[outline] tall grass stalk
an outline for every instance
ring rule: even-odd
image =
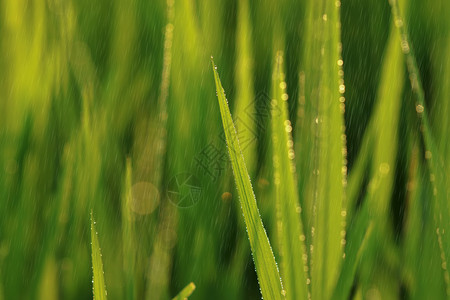
[[[450,188],[446,184],[446,172],[441,168],[445,165],[432,135],[430,124],[428,117],[428,110],[425,104],[425,96],[419,71],[404,19],[401,13],[399,4],[397,0],[390,0],[395,25],[397,28],[401,38],[400,43],[401,49],[405,56],[406,64],[408,71],[412,91],[416,101],[415,107],[420,124],[420,135],[425,148],[423,155],[426,161],[428,171],[429,181],[432,187],[432,198],[434,202],[434,216],[437,239],[441,253],[442,266],[442,270],[446,286],[447,297],[450,297],[450,276],[446,266],[450,258],[450,235],[444,233],[450,232],[450,207],[448,199]]]
[[[285,292],[282,285],[277,265],[265,230],[259,213],[250,179],[240,147],[236,130],[231,115],[226,97],[215,66],[213,60],[211,59],[214,75],[217,95],[230,158],[244,218],[257,274],[261,292],[263,298],[268,299],[283,299]]]
[[[344,97],[345,88],[342,71],[343,61],[341,57],[340,24],[340,1],[326,1],[320,4],[315,1],[308,1],[306,12],[306,30],[305,53],[303,59],[305,110],[304,130],[297,142],[299,147],[307,147],[307,151],[299,151],[304,159],[309,158],[310,163],[303,169],[298,170],[299,174],[306,177],[306,182],[304,186],[307,190],[304,201],[306,209],[305,213],[311,215],[306,219],[311,221],[307,228],[311,231],[309,244],[310,256],[311,295],[313,299],[327,299],[331,297],[333,289],[336,284],[343,259],[343,247],[345,243],[345,218],[346,214],[345,187],[347,182],[346,151],[346,139],[343,115],[345,110]]]
[[[298,192],[296,182],[296,175],[294,161],[295,156],[293,148],[293,140],[291,135],[292,127],[288,114],[288,102],[287,85],[284,70],[284,59],[282,51],[277,51],[273,69],[272,80],[272,99],[271,107],[272,117],[271,121],[272,125],[272,134],[273,156],[276,214],[276,220],[281,258],[281,273],[285,287],[287,299],[307,299],[309,292],[307,284],[307,260],[306,256],[305,237],[300,217],[301,209],[298,197]]]

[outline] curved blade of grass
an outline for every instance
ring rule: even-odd
[[[339,278],[331,299],[335,300],[344,299],[348,299],[354,282],[357,267],[360,262],[365,249],[372,234],[374,226],[370,220],[369,209],[369,205],[367,205],[367,201],[364,201],[362,209],[352,221],[354,221],[350,225],[347,234],[347,241],[345,249],[345,259],[340,272]]]
[[[393,239],[393,231],[388,221],[390,217],[390,207],[395,178],[395,172],[397,152],[399,119],[402,100],[403,85],[397,82],[403,82],[403,58],[400,50],[396,45],[399,40],[399,36],[392,26],[384,57],[374,111],[364,137],[358,159],[354,166],[353,173],[349,179],[359,181],[369,174],[369,180],[365,197],[362,204],[368,207],[370,214],[361,217],[363,210],[352,216],[356,223],[359,218],[373,218],[373,237],[370,242],[371,251],[365,264],[367,272],[362,275],[362,285],[367,280],[367,284],[371,285],[374,277],[383,276],[377,268],[378,261],[377,254],[390,252],[389,248]],[[353,267],[348,270],[348,257],[352,255],[352,247],[346,247],[346,257],[334,296],[336,300],[348,296],[353,280],[353,275],[345,272],[354,272]],[[351,182],[349,192],[352,196],[351,201],[355,201],[357,183]],[[358,243],[358,238],[351,240],[355,237],[348,236],[347,243]],[[382,296],[388,297],[383,289]],[[363,277],[367,275],[370,279]],[[348,279],[342,276],[349,276]]]
[[[283,280],[287,299],[308,299],[308,287],[306,283],[307,278],[304,269],[306,262],[305,236],[303,232],[303,228],[300,217],[301,210],[297,190],[295,174],[293,142],[291,134],[292,128],[288,115],[288,95],[286,92],[286,85],[283,64],[283,53],[278,50],[272,78],[272,130],[273,152],[274,177],[277,213],[277,222],[281,260],[281,273]]]
[[[212,59],[211,60],[219,105],[230,158],[246,227],[249,239],[262,296],[266,299],[283,299],[284,292],[277,266],[270,244],[259,213],[250,179],[240,147],[236,132],[223,88],[221,84],[217,70]]]
[[[329,299],[337,282],[340,266],[342,262],[345,231],[345,191],[347,167],[345,158],[346,152],[346,140],[343,113],[345,108],[343,95],[345,88],[341,70],[343,63],[340,52],[340,21],[339,17],[340,1],[318,1],[311,0],[307,2],[306,28],[306,48],[303,60],[304,67],[305,115],[304,131],[298,141],[301,147],[308,149],[309,153],[302,153],[302,159],[310,160],[309,164],[301,165],[307,169],[298,172],[307,176],[307,191],[303,204],[311,210],[305,212],[312,216],[305,219],[311,220],[310,262],[311,272],[311,291],[313,299]]]
[[[196,287],[194,283],[192,282],[186,286],[186,287],[182,289],[178,295],[173,298],[173,300],[183,300],[188,298],[194,291]]]
[[[92,258],[93,280],[93,293],[94,299],[99,300],[107,299],[107,294],[104,276],[102,260],[100,247],[97,235],[95,228],[95,222],[93,217],[93,213],[91,210],[91,244]]]
[[[371,181],[369,185],[369,201],[372,209],[379,218],[380,224],[384,226],[389,212],[389,201],[391,197],[395,176],[395,166],[397,150],[397,132],[403,86],[398,82],[403,82],[403,63],[404,63],[401,52],[396,46],[399,40],[397,33],[392,26],[389,39],[387,43],[386,50],[384,57],[379,86],[377,93],[376,107],[370,125],[368,134],[373,136],[374,140],[373,148],[372,175]],[[389,148],[385,147],[389,142]]]
[[[399,4],[397,0],[390,0],[394,21],[401,38],[401,48],[405,56],[412,91],[416,99],[416,110],[421,127],[421,136],[425,149],[424,155],[428,168],[429,176],[429,180],[433,189],[432,193],[434,216],[437,238],[441,254],[443,274],[446,286],[447,297],[450,297],[450,278],[449,273],[446,267],[450,257],[450,220],[450,206],[448,200],[450,187],[446,186],[446,172],[441,168],[445,165],[441,156],[433,138],[430,125],[428,118],[428,112],[425,108],[425,97],[416,60],[409,39],[405,22],[401,14]]]
[[[371,132],[370,126],[369,125],[366,131],[360,148],[359,153],[348,176],[347,195],[347,215],[351,218],[355,215],[355,211],[357,208],[357,206],[364,196],[365,188],[366,188],[367,182],[370,178],[370,167],[372,162],[371,159],[373,154],[374,136]]]

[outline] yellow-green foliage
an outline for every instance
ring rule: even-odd
[[[445,299],[450,297],[449,261],[450,257],[450,144],[448,140],[450,107],[450,0],[317,1],[181,0],[2,0],[0,10],[0,299],[88,299],[107,295],[111,299],[154,299],[187,298],[196,284],[192,299],[343,299]],[[211,71],[210,55],[220,67],[220,81],[216,70]],[[94,211],[98,236],[88,215]]]

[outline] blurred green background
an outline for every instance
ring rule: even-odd
[[[92,275],[90,249],[90,211],[93,210],[103,257],[106,284],[109,299],[169,299],[190,282],[197,286],[190,299],[259,299],[260,292],[224,142],[210,59],[213,54],[232,110],[246,111],[240,99],[250,99],[252,118],[241,118],[237,126],[248,126],[251,134],[246,141],[247,163],[263,220],[270,238],[274,229],[274,205],[270,197],[273,187],[270,152],[269,117],[264,108],[270,100],[272,65],[275,57],[273,28],[277,26],[284,35],[287,89],[290,101],[290,114],[295,134],[301,90],[302,59],[305,49],[305,9],[308,1],[170,0],[0,0],[0,299],[87,299],[92,297]],[[381,138],[381,151],[396,151],[392,191],[385,197],[390,206],[385,221],[394,234],[386,234],[384,252],[370,245],[355,278],[351,297],[370,299],[446,299],[446,284],[429,201],[432,190],[428,177],[414,101],[405,66],[403,78],[397,82],[403,88],[396,139]],[[357,211],[369,184],[369,167],[356,168],[359,157],[372,156],[362,145],[375,105],[392,19],[389,1],[347,0],[341,4],[341,33],[346,105],[345,116],[349,186],[354,177],[358,187],[349,201]],[[424,89],[430,129],[437,146],[437,162],[447,175],[450,165],[449,121],[450,81],[450,2],[446,0],[421,1],[410,0],[403,6]]]

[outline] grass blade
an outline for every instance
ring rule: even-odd
[[[286,292],[286,299],[308,299],[308,289],[304,267],[306,263],[306,251],[304,243],[305,237],[300,217],[301,210],[297,190],[295,174],[293,142],[291,134],[292,128],[288,115],[288,95],[286,92],[286,86],[283,61],[283,53],[278,50],[272,78],[273,83],[272,88],[272,131],[275,196],[277,211],[277,221],[281,258],[281,272]]]
[[[442,270],[446,286],[447,297],[450,297],[450,278],[449,273],[446,267],[450,257],[450,235],[447,233],[450,232],[450,206],[448,200],[450,188],[446,184],[446,174],[442,167],[445,166],[444,160],[446,152],[442,157],[436,145],[432,135],[430,123],[428,119],[428,112],[425,108],[425,96],[417,64],[409,38],[405,22],[401,14],[399,4],[397,0],[390,0],[394,21],[401,38],[401,48],[405,56],[412,91],[416,99],[415,105],[418,118],[420,122],[421,136],[425,149],[424,157],[428,168],[429,178],[432,188],[432,198],[434,202],[434,219],[436,230],[437,238],[441,254],[442,266]]]
[[[135,242],[134,227],[134,220],[132,220],[132,214],[130,209],[130,205],[132,194],[131,188],[132,176],[132,168],[131,159],[127,157],[126,164],[124,195],[122,197],[122,232],[123,254],[123,263],[126,299],[135,299],[135,286],[136,280],[135,276],[136,252],[137,247]]]
[[[95,222],[93,217],[93,213],[91,210],[91,244],[92,258],[93,280],[93,293],[94,299],[99,300],[107,299],[107,294],[105,282],[104,277],[103,266],[101,252],[96,230],[95,229]]]
[[[410,300],[421,299],[445,299],[445,282],[441,272],[423,271],[426,270],[438,270],[441,265],[440,251],[438,243],[436,241],[436,235],[433,217],[434,210],[430,204],[429,197],[431,186],[426,180],[422,174],[426,174],[426,165],[420,163],[418,136],[414,135],[410,148],[411,156],[409,166],[409,180],[407,210],[405,221],[405,234],[408,238],[404,242],[402,254],[402,265],[406,280],[410,291]]]
[[[369,242],[368,241],[371,237],[374,227],[370,219],[369,211],[367,203],[363,203],[363,207],[356,217],[354,218],[352,224],[348,227],[350,228],[347,233],[347,241],[345,249],[345,259],[340,272],[339,278],[331,299],[337,300],[342,299],[348,299],[354,282],[357,267]]]
[[[393,239],[393,229],[386,220],[390,220],[390,205],[395,181],[398,137],[398,130],[403,87],[399,82],[403,82],[403,60],[401,52],[397,45],[399,36],[392,26],[384,57],[374,110],[362,142],[360,153],[352,171],[349,192],[353,207],[356,201],[357,186],[361,184],[363,178],[368,175],[367,193],[361,204],[368,207],[370,214],[362,215],[363,211],[357,212],[353,217],[356,223],[359,218],[372,218],[374,231],[370,244],[364,269],[361,273],[361,282],[363,286],[373,283],[373,277],[382,278],[384,270],[380,270],[378,253],[392,253]],[[340,278],[335,293],[336,298],[347,295],[350,282],[350,278]],[[386,288],[380,292],[384,298],[391,292]],[[348,255],[352,255],[352,249],[346,247],[346,262]],[[345,275],[347,262],[343,266],[341,276]],[[390,148],[386,149],[386,142],[391,142]],[[357,185],[353,180],[360,181]],[[347,242],[355,243],[354,239]],[[347,276],[353,276],[349,272]],[[347,253],[347,249],[351,252]]]
[[[218,100],[225,134],[230,158],[245,222],[258,278],[261,292],[264,299],[283,299],[284,292],[275,259],[259,213],[250,179],[240,147],[236,132],[223,88],[220,81],[218,73],[213,61],[212,63]]]
[[[194,283],[192,282],[191,282],[184,288],[180,292],[177,296],[172,299],[175,300],[183,300],[188,298],[194,291],[196,287]]]
[[[249,5],[248,0],[238,1],[238,28],[236,44],[237,44],[236,83],[237,92],[236,97],[237,101],[235,109],[235,114],[240,119],[240,123],[246,126],[240,129],[237,123],[236,128],[243,141],[252,141],[244,146],[242,150],[249,173],[253,177],[256,167],[256,152],[257,144],[254,140],[256,129],[256,124],[252,117],[255,113],[254,90],[252,75],[253,68],[252,63],[251,27]]]
[[[338,278],[343,255],[345,216],[345,191],[347,167],[345,158],[346,152],[346,139],[343,115],[345,100],[343,96],[345,88],[341,70],[343,63],[340,53],[341,46],[340,39],[340,1],[323,1],[319,3],[312,0],[307,3],[306,28],[306,42],[307,48],[303,57],[305,101],[305,111],[304,130],[299,147],[309,148],[309,153],[302,152],[302,158],[310,161],[300,173],[308,179],[306,197],[303,202],[307,209],[306,213],[311,215],[306,220],[311,220],[310,248],[311,252],[310,264],[311,270],[311,291],[313,299],[329,299]]]

